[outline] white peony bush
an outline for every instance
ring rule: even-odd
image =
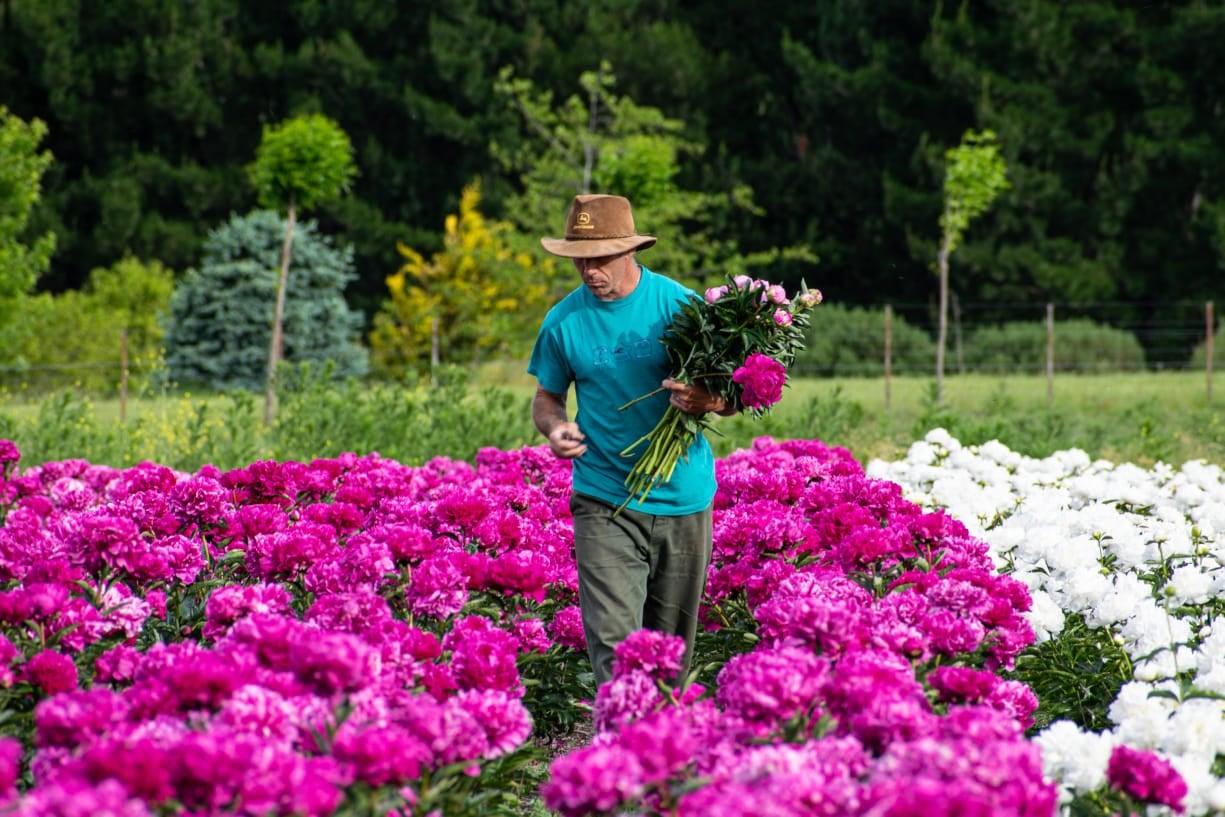
[[[1102,785],[1112,747],[1122,744],[1149,749],[1167,758],[1187,782],[1186,815],[1225,813],[1225,781],[1217,773],[1225,755],[1225,471],[1202,461],[1188,462],[1179,470],[1159,462],[1151,468],[1092,459],[1082,450],[1066,450],[1042,459],[1026,457],[995,441],[967,447],[939,428],[911,446],[904,459],[895,462],[871,461],[866,474],[900,484],[906,498],[930,509],[943,508],[988,544],[997,567],[1030,587],[1034,604],[1028,616],[1039,642],[1059,637],[1068,615],[1079,614],[1090,628],[1106,628],[1131,661],[1135,677],[1123,686],[1107,713],[1113,728],[1096,735],[1067,720],[1052,723],[1034,738],[1043,750],[1045,776],[1060,783],[1063,803]]]

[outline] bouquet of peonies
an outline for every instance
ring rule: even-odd
[[[802,347],[813,307],[822,301],[821,293],[801,283],[800,293],[791,300],[782,286],[743,275],[728,278],[727,284],[707,289],[703,298],[693,294],[676,315],[662,338],[673,367],[672,379],[692,385],[700,385],[712,394],[721,396],[727,405],[758,417],[767,412],[780,399],[786,380],[786,370]],[[655,485],[669,480],[678,461],[683,457],[699,433],[714,429],[707,415],[689,415],[670,405],[656,427],[620,453],[629,458],[644,442],[648,447],[625,480],[632,498],[644,500]],[[647,394],[621,408],[631,406]]]

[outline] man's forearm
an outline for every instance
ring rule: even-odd
[[[565,398],[538,388],[532,403],[532,417],[535,425],[542,435],[548,437],[553,429],[559,424],[568,422]]]

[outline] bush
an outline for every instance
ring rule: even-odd
[[[1222,362],[1225,358],[1225,326],[1221,326],[1215,333],[1213,337],[1213,369],[1225,368]],[[1194,346],[1189,364],[1189,368],[1201,370],[1205,369],[1207,361],[1206,344],[1203,340]]]
[[[162,355],[162,330],[159,322],[174,289],[173,272],[155,260],[146,264],[134,258],[125,258],[109,268],[93,270],[86,285],[80,290],[33,296],[25,300],[15,373],[5,378],[7,385],[14,386],[18,380],[37,393],[46,393],[73,385],[97,394],[115,394],[121,381],[121,348],[123,332],[127,331],[127,358],[135,389],[155,371]]]
[[[807,348],[796,355],[795,368],[798,374],[812,376],[882,376],[884,369],[884,310],[828,304],[820,305],[814,314]],[[935,363],[935,344],[927,334],[895,314],[892,320],[891,368],[894,373],[933,371]]]
[[[1054,322],[1054,368],[1061,370],[1099,372],[1142,369],[1145,361],[1143,349],[1135,335],[1127,331],[1099,324],[1085,318]],[[1010,322],[994,327],[984,327],[973,332],[964,343],[964,364],[967,370],[995,372],[1045,371],[1047,352],[1047,328],[1043,322]]]
[[[216,390],[259,389],[264,385],[285,220],[272,211],[258,211],[235,217],[208,237],[201,269],[189,271],[172,296],[165,336],[169,376],[176,381]],[[357,342],[362,326],[362,316],[345,303],[344,287],[356,278],[352,247],[337,248],[317,230],[316,222],[304,221],[296,226],[283,323],[284,361],[291,363],[331,364],[337,378],[364,375],[369,367],[367,353]]]

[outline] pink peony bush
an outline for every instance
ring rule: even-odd
[[[472,464],[441,459],[413,468],[373,455],[181,473],[148,462],[123,471],[71,460],[18,470],[19,451],[0,440],[0,696],[10,716],[0,731],[0,815],[302,815],[482,814],[536,795],[535,779],[521,770],[540,740],[573,727],[591,711],[594,740],[553,760],[539,796],[566,817],[622,810],[675,815],[823,814],[1053,814],[1056,789],[1042,778],[1038,747],[1024,738],[1037,703],[1028,687],[999,676],[1031,641],[1026,587],[993,571],[985,546],[945,513],[922,513],[892,483],[868,479],[848,452],[816,442],[762,440],[718,463],[714,551],[694,677],[679,678],[681,643],[644,630],[619,647],[613,681],[596,691],[587,687],[569,511],[570,467],[541,448],[481,451]],[[1116,776],[1119,789],[1173,804],[1179,780],[1142,758],[1120,757]]]

